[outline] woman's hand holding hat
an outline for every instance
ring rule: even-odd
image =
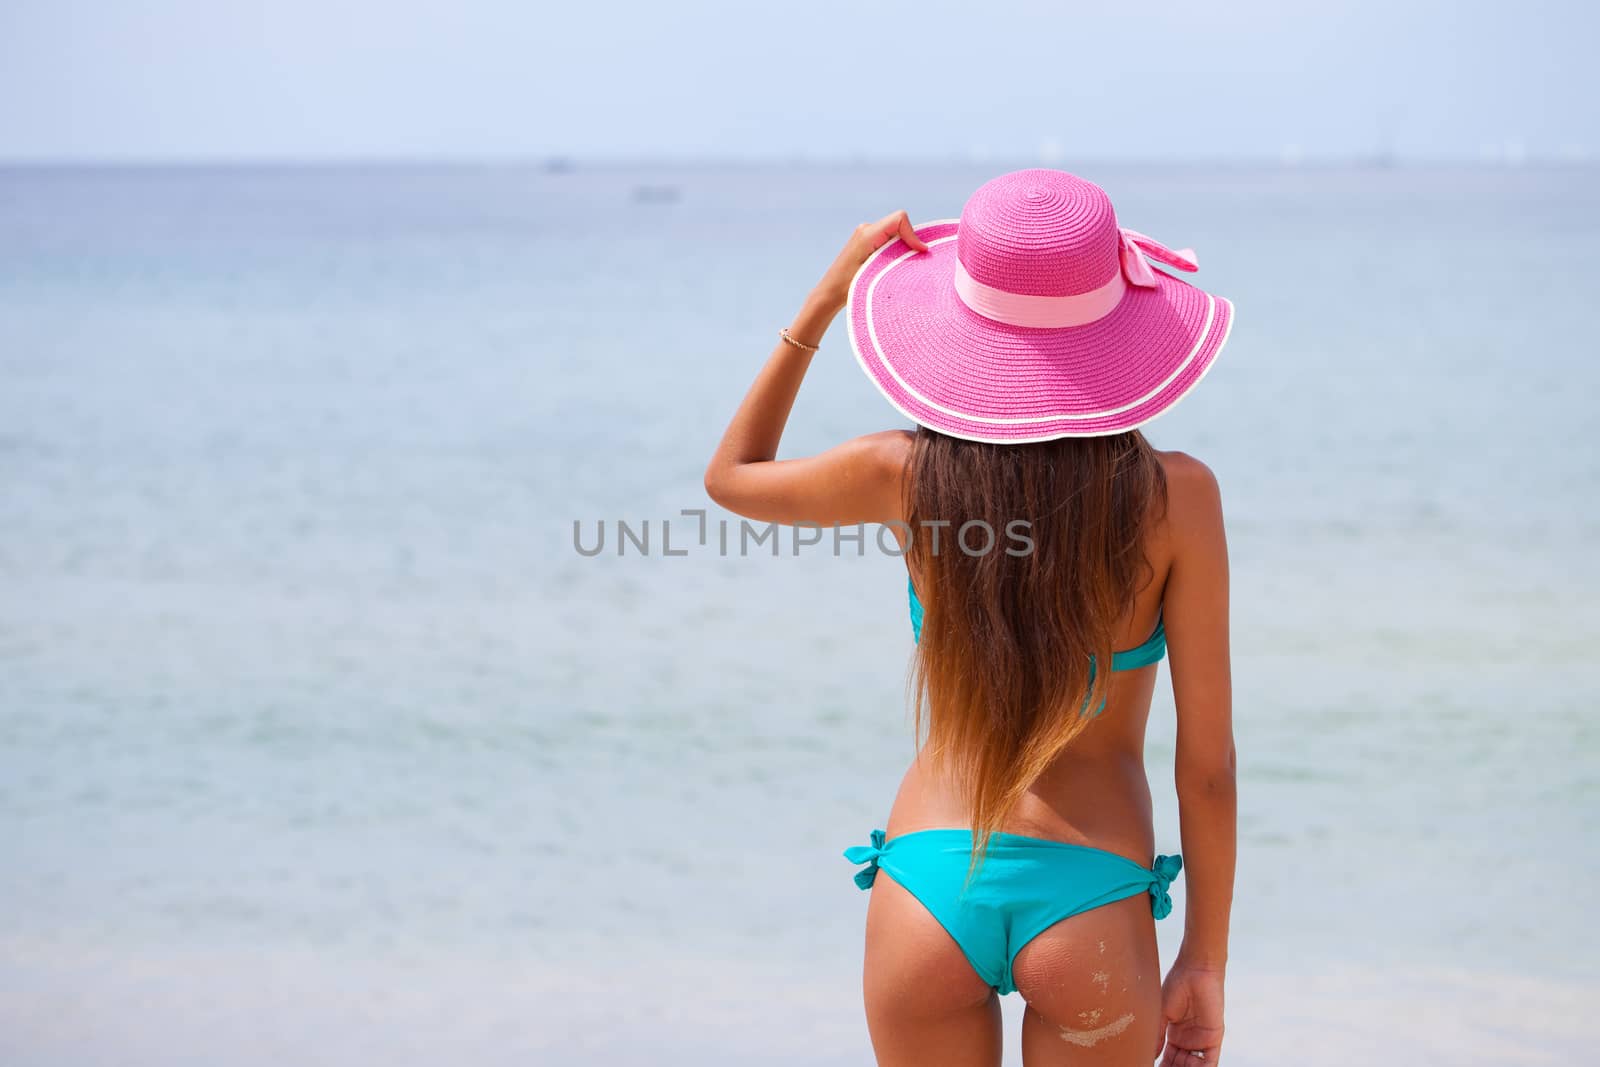
[[[849,287],[857,272],[870,256],[891,240],[899,239],[916,252],[927,252],[929,247],[917,236],[906,211],[900,209],[874,223],[863,223],[855,229],[836,259],[818,284],[815,295],[835,312],[845,306]]]

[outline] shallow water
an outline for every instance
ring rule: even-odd
[[[0,171],[0,985],[0,1060],[10,1063],[387,1062],[692,1063],[711,1055],[773,1063],[870,1063],[858,995],[863,895],[838,852],[881,824],[911,750],[902,689],[910,640],[901,563],[876,551],[725,558],[690,541],[686,557],[660,555],[660,521],[703,507],[703,462],[781,326],[855,221],[904,205],[918,218],[949,217],[991,170],[909,167],[866,169],[317,169]],[[1239,307],[1231,344],[1200,388],[1147,430],[1157,446],[1197,454],[1219,474],[1229,523],[1242,836],[1227,1046],[1231,1063],[1556,1062],[1578,1051],[1580,1010],[1600,989],[1596,934],[1581,909],[1600,867],[1596,846],[1600,450],[1588,406],[1600,385],[1583,261],[1600,219],[1593,171],[1095,169],[1127,224],[1201,253],[1201,281]],[[859,374],[838,324],[799,396],[785,455],[901,422]],[[1159,849],[1176,851],[1171,702],[1163,665],[1149,748]],[[653,554],[579,556],[572,527],[651,520]],[[1181,937],[1182,878],[1161,940],[1168,959]],[[636,186],[679,188],[677,202],[639,203]]]

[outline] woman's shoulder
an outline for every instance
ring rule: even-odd
[[[1167,451],[1155,450],[1156,455],[1161,463],[1171,486],[1181,492],[1202,494],[1215,492],[1219,486],[1215,474],[1207,464],[1192,454],[1176,450]]]
[[[1165,526],[1173,533],[1180,536],[1187,532],[1209,529],[1221,523],[1221,499],[1218,479],[1210,466],[1192,454],[1180,451],[1157,451],[1156,454],[1166,475],[1167,487],[1167,509]]]
[[[861,451],[885,475],[897,476],[904,471],[911,457],[915,440],[915,432],[902,429],[890,429],[863,435],[854,439],[850,444]]]

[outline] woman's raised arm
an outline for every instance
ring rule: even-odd
[[[911,436],[902,430],[860,436],[816,456],[780,461],[775,458],[781,436],[813,352],[780,339],[734,415],[708,465],[704,485],[714,502],[740,515],[770,522],[825,525],[892,521],[901,518],[900,483]],[[902,210],[874,223],[858,226],[788,328],[789,336],[807,346],[816,346],[845,303],[850,283],[862,263],[885,243],[898,238],[917,251],[928,251]]]

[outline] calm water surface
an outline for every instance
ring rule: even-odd
[[[725,558],[674,529],[688,556],[660,555],[660,521],[701,506],[704,459],[782,325],[855,223],[903,205],[917,218],[953,217],[972,188],[1004,168],[0,170],[0,1061],[10,1064],[521,1063],[870,1063],[858,992],[864,895],[839,852],[882,824],[912,748],[902,689],[911,642],[900,562],[875,551]],[[1237,302],[1231,345],[1196,393],[1147,429],[1156,446],[1197,454],[1219,474],[1230,528],[1242,839],[1228,1020],[1231,1063],[1563,1063],[1587,1044],[1600,948],[1586,905],[1598,877],[1600,446],[1591,407],[1600,385],[1587,258],[1600,232],[1600,184],[1588,170],[1305,170],[1081,168],[1111,191],[1124,223],[1201,253],[1200,283]],[[859,375],[839,324],[801,390],[784,453],[903,423]],[[1160,850],[1177,850],[1171,702],[1163,664],[1148,753]],[[652,524],[652,555],[574,552],[573,520]],[[1160,925],[1166,959],[1181,938],[1181,878],[1175,918]],[[677,199],[639,199],[639,186],[672,186]]]

